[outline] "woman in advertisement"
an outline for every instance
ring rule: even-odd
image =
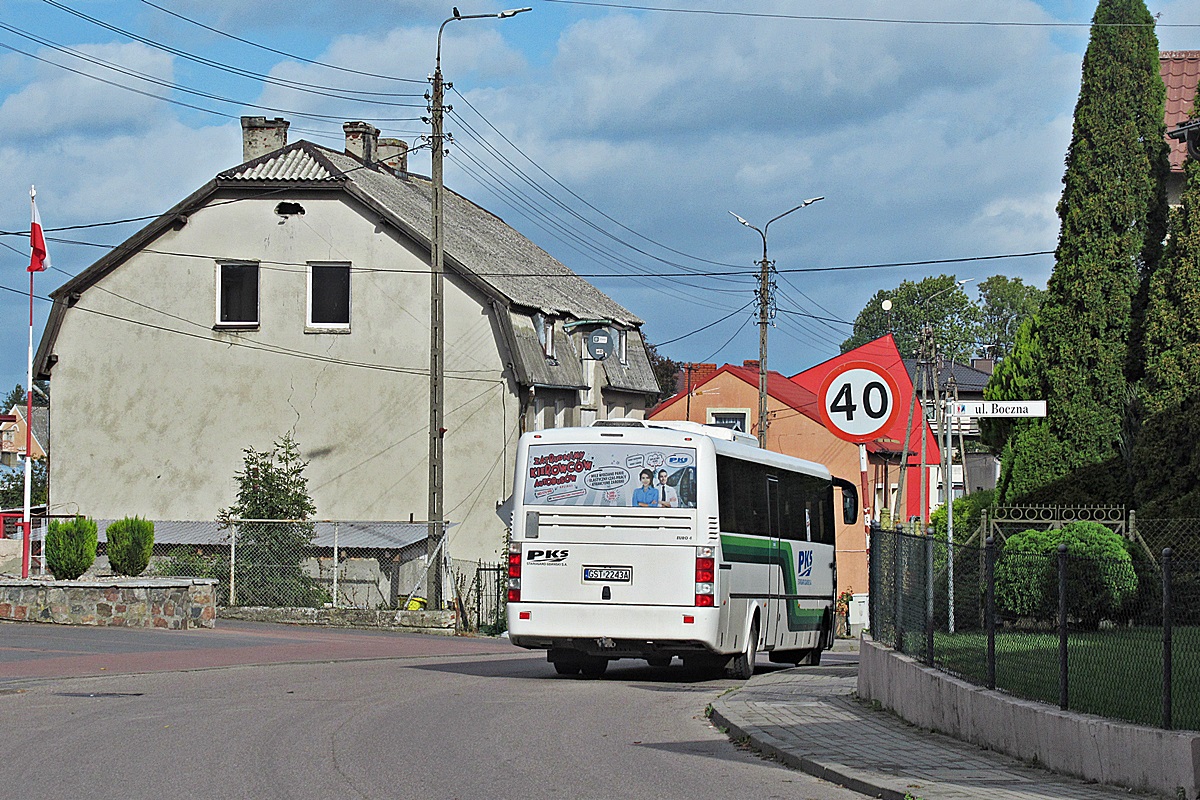
[[[632,501],[632,505],[636,507],[659,507],[658,493],[652,485],[654,475],[652,470],[647,468],[640,471],[639,476],[641,482],[641,486],[633,491]]]

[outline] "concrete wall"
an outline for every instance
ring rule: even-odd
[[[1106,784],[1163,793],[1192,800],[1200,797],[1200,733],[1169,731],[1110,720],[1098,716],[1062,711],[1046,704],[1024,700],[969,684],[864,638],[860,648],[857,695],[864,700],[874,700],[916,726],[938,731],[971,743],[1045,765],[1051,769]]]
[[[215,627],[215,581],[208,579],[178,578],[120,579],[91,583],[75,581],[37,581],[0,579],[0,619],[78,625],[126,627],[150,627],[174,630]]]
[[[81,513],[98,519],[137,515],[152,519],[211,520],[235,499],[234,474],[242,469],[244,447],[266,450],[286,432],[293,432],[309,465],[305,473],[320,519],[421,520],[427,517],[429,279],[424,257],[340,195],[289,193],[207,207],[191,215],[181,230],[171,231],[125,263],[86,292],[65,315],[55,348],[53,513]],[[504,530],[493,509],[510,491],[520,406],[505,370],[505,350],[485,298],[450,275],[446,279],[445,500],[446,518],[459,523],[450,533],[450,552],[454,558],[500,560]],[[351,332],[305,332],[308,261],[351,263]],[[218,258],[260,260],[260,326],[250,331],[215,330]],[[302,204],[305,214],[280,217],[273,209],[283,199]]]

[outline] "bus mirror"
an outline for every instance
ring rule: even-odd
[[[842,497],[843,511],[843,519],[846,524],[854,524],[858,519],[858,502],[857,493],[853,491],[843,491]]]
[[[858,521],[859,511],[858,506],[859,502],[858,491],[854,483],[845,479],[834,477],[833,482],[834,486],[841,490],[842,500],[843,520],[845,524],[853,524]]]

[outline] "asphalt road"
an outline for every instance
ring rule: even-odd
[[[0,713],[5,721],[0,768],[0,796],[43,798],[437,798],[538,800],[542,798],[700,798],[735,797],[857,800],[862,796],[769,762],[740,749],[706,721],[704,707],[737,681],[689,679],[680,667],[656,669],[635,661],[615,662],[601,681],[557,676],[542,654],[522,652],[502,640],[438,637],[220,622],[216,631],[170,632],[0,624]]]

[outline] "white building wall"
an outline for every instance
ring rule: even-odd
[[[429,277],[424,257],[338,198],[287,195],[207,207],[191,215],[183,229],[165,234],[142,252],[90,288],[64,318],[54,351],[60,357],[53,369],[55,444],[52,510],[112,519],[135,514],[154,519],[210,520],[234,501],[234,474],[242,468],[244,447],[265,450],[289,430],[299,442],[319,519],[422,520],[427,516]],[[459,524],[450,535],[453,558],[498,560],[503,543],[503,527],[494,513],[495,503],[508,495],[518,423],[517,405],[485,298],[452,279],[446,279],[446,518]],[[345,334],[305,333],[307,260],[351,262],[351,331]],[[240,332],[214,331],[218,258],[260,260],[260,329]],[[306,214],[282,218],[273,212],[280,199],[301,202]]]

